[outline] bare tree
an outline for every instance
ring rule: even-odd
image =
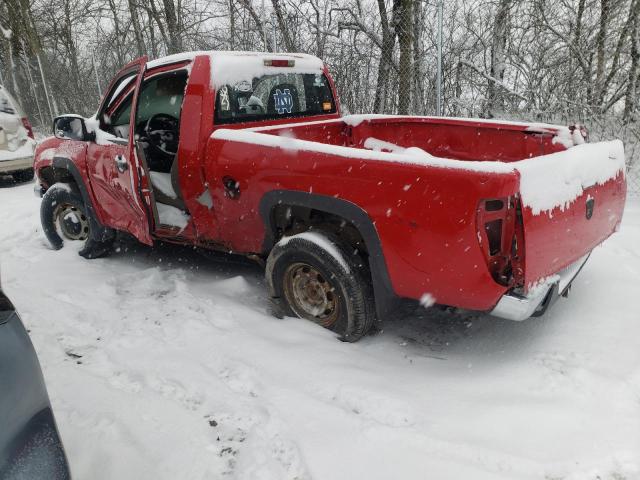
[[[161,0],[163,1],[165,17],[169,43],[167,44],[168,54],[177,53],[182,51],[182,44],[178,24],[175,5],[173,0]]]

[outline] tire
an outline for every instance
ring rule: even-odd
[[[29,169],[23,170],[15,172],[12,173],[12,176],[15,182],[23,183],[26,182],[33,180],[34,176],[34,172],[33,167]]]
[[[324,232],[310,231],[284,238],[274,246],[267,260],[265,274],[274,306],[282,315],[304,318],[336,332],[342,341],[355,342],[368,332],[375,320],[375,308],[373,294],[368,272],[361,258],[340,242],[336,236]]]
[[[76,241],[84,242],[78,254],[89,259],[102,257],[108,255],[111,251],[111,246],[113,242],[113,237],[104,241],[99,241],[92,238],[92,226],[97,224],[96,220],[92,218],[85,205],[81,195],[72,185],[65,183],[56,183],[47,190],[42,199],[41,208],[41,222],[43,230],[53,249],[57,250],[62,248],[65,241]]]

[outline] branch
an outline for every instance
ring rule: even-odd
[[[492,76],[487,74],[479,69],[478,67],[471,63],[465,60],[460,60],[459,63],[468,67],[475,71],[486,79],[498,86],[502,88],[509,94],[517,97],[525,101],[529,101],[526,97],[514,91],[509,87],[499,80]]]

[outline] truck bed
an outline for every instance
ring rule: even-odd
[[[621,220],[626,191],[624,152],[621,141],[586,143],[580,130],[553,125],[423,117],[365,116],[354,115],[332,120],[303,122],[241,130],[217,129],[212,136],[222,169],[239,165],[242,154],[232,144],[252,144],[252,149],[243,149],[255,159],[269,158],[274,172],[255,172],[264,194],[270,182],[292,189],[343,198],[363,207],[376,226],[384,248],[387,263],[397,294],[418,299],[427,292],[440,303],[476,309],[487,309],[512,287],[525,294],[584,256],[616,230]],[[516,247],[518,251],[518,282],[496,287],[496,274],[485,275]],[[288,174],[276,180],[273,175],[280,158]],[[491,229],[497,222],[502,226],[497,239]],[[489,211],[488,204],[502,206]],[[242,239],[237,239],[236,247],[244,245]],[[503,227],[514,222],[514,228]],[[322,171],[321,179],[314,172]]]

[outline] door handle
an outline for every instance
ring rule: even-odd
[[[120,173],[124,173],[128,168],[128,164],[126,158],[122,155],[117,155],[114,160],[117,169]]]

